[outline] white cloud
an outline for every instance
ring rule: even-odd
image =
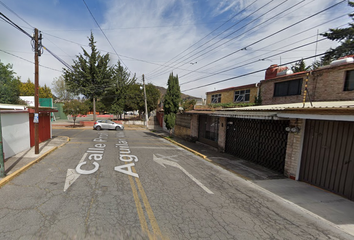
[[[129,69],[139,77],[145,73],[147,81],[165,87],[170,71],[180,76],[180,82],[195,81],[181,86],[181,90],[185,90],[231,77],[265,68],[272,64],[288,62],[315,54],[316,44],[260,61],[256,61],[308,42],[316,40],[317,29],[322,32],[350,21],[347,16],[320,26],[314,27],[335,17],[353,11],[345,3],[253,45],[242,51],[240,49],[276,32],[333,4],[334,0],[306,0],[297,7],[287,11],[293,4],[300,3],[301,0],[287,2],[246,27],[242,27],[265,12],[277,6],[281,1],[274,1],[251,16],[197,50],[192,51],[196,48],[268,2],[267,0],[259,0],[243,13],[194,46],[194,44],[249,4],[254,0],[233,1],[229,0],[219,1],[215,0],[205,1],[150,0],[98,1],[93,2],[86,0],[88,5],[115,49]],[[112,63],[116,63],[118,59],[113,50],[94,22],[83,3],[73,1],[69,3],[55,0],[41,4],[37,12],[32,13],[33,7],[25,0],[15,2],[7,0],[6,4],[32,25],[43,31],[43,44],[60,57],[70,64],[77,54],[82,53],[80,46],[51,36],[52,35],[84,45],[88,44],[87,38],[93,29],[98,49],[110,52]],[[0,49],[33,61],[33,55],[29,38],[17,30],[0,20],[0,31],[7,34],[0,34]],[[186,93],[198,97],[205,96],[205,92],[240,85],[258,82],[264,78],[264,72],[187,92]],[[34,65],[0,51],[1,62],[13,64],[15,72],[25,81],[29,78],[33,81]],[[40,67],[40,84],[51,86],[54,77],[59,77],[62,73]],[[64,66],[46,52],[40,58],[40,64],[59,70]],[[257,62],[222,74],[194,81],[206,75],[198,72],[214,73],[225,69],[242,65],[252,61]],[[5,9],[0,9],[1,11],[32,34],[32,30],[23,22]],[[328,40],[317,43],[317,52],[320,53],[337,44]],[[238,35],[238,37],[208,53],[204,52]],[[171,66],[164,68],[160,75],[153,71],[161,68],[160,64]],[[276,15],[278,17],[258,27],[255,26]],[[217,62],[211,63],[235,51],[239,51]],[[235,34],[226,37],[230,32],[239,29]],[[300,34],[304,30],[313,27],[310,31]],[[166,64],[172,57],[174,60]],[[212,47],[203,51],[208,46]]]

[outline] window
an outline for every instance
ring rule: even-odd
[[[350,91],[354,90],[354,70],[352,71],[348,71],[346,72],[346,76],[344,88],[344,91]]]
[[[211,103],[220,103],[221,101],[221,94],[215,94],[211,96]]]
[[[298,79],[294,80],[288,81],[283,82],[275,83],[274,92],[274,97],[282,96],[286,96],[299,95],[301,94],[302,83],[302,79]]]
[[[235,91],[234,100],[234,102],[249,102],[250,98],[250,90],[248,89],[249,90],[245,90]]]

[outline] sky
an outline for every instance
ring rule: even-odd
[[[290,69],[297,60],[305,59],[305,64],[310,65],[321,57],[312,57],[338,45],[338,43],[324,38],[320,35],[330,29],[347,27],[351,20],[348,14],[354,11],[344,0],[119,0],[0,0],[0,12],[32,36],[35,27],[42,33],[44,46],[71,66],[76,56],[83,53],[82,47],[90,52],[88,45],[88,37],[93,33],[97,47],[101,54],[109,53],[112,66],[120,61],[132,75],[136,74],[140,84],[144,73],[145,82],[167,88],[167,81],[170,74],[178,75],[181,91],[185,94],[200,98],[206,98],[206,92],[256,83],[264,79],[265,69],[274,64],[286,64]],[[0,18],[0,61],[5,64],[12,64],[14,72],[25,82],[29,79],[34,83],[34,55],[29,37]],[[45,50],[39,60],[39,84],[51,87],[54,80],[61,76],[65,66]]]

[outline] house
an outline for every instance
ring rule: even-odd
[[[256,96],[258,96],[258,91],[257,84],[250,84],[242,86],[227,88],[209,92],[206,93],[206,103],[208,104],[223,103],[254,103],[255,101]]]
[[[199,141],[231,154],[281,173],[292,179],[306,182],[341,195],[354,201],[354,67],[353,58],[340,61],[313,71],[294,73],[273,65],[267,71],[264,79],[258,84],[262,105],[256,106],[208,111],[204,109],[189,111],[185,117],[189,116],[190,124],[178,127],[189,128],[190,139]]]
[[[29,149],[35,145],[34,138],[34,125],[33,121],[35,112],[34,107],[30,107],[22,105],[0,104],[0,112],[3,142],[3,147],[5,158],[6,159],[18,153]],[[39,107],[39,122],[38,126],[39,130],[39,142],[43,142],[51,138],[52,138],[52,133],[50,112],[58,111],[51,108],[45,107]]]

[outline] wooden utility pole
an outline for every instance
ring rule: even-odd
[[[34,116],[35,138],[35,154],[39,154],[39,108],[38,110],[39,102],[39,95],[38,91],[39,83],[39,60],[38,62],[39,54],[40,54],[39,51],[40,51],[38,42],[39,38],[38,34],[38,30],[36,27],[35,30],[34,42],[35,62],[35,112]]]
[[[148,118],[147,105],[147,101],[146,92],[145,83],[144,74],[142,75],[143,83],[144,94],[145,108],[145,120],[146,124],[145,122],[147,129],[148,127]]]

